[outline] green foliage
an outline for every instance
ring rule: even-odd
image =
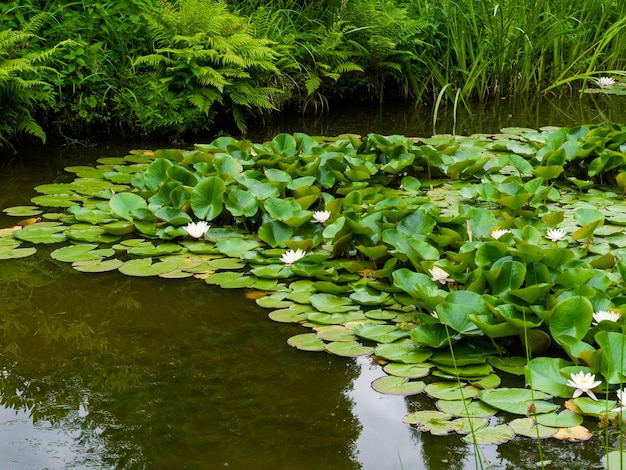
[[[180,135],[186,131],[206,129],[211,125],[218,109],[228,113],[241,131],[245,131],[245,118],[250,113],[273,109],[272,94],[279,90],[262,85],[264,80],[279,72],[274,63],[277,55],[272,48],[272,41],[255,38],[243,18],[229,12],[224,1],[208,0],[181,0],[177,8],[165,2],[161,8],[146,15],[150,32],[157,47],[152,54],[141,56],[135,60],[135,65],[149,67],[153,72],[144,76],[145,90],[137,95],[134,107],[139,125],[149,132],[162,130]],[[182,121],[176,117],[186,106],[188,115]]]
[[[38,110],[50,104],[53,96],[52,88],[49,83],[37,77],[45,71],[55,71],[45,65],[64,43],[59,43],[53,48],[29,53],[24,51],[25,46],[35,35],[35,31],[40,28],[46,15],[39,15],[21,30],[15,31],[11,29],[0,30],[0,146],[9,145],[11,140],[22,134],[26,134],[38,138],[45,143],[46,135],[42,127],[36,122],[35,115]]]

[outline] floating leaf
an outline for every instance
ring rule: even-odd
[[[329,352],[339,356],[348,357],[356,357],[369,355],[373,353],[374,347],[364,346],[360,343],[356,341],[337,341],[326,344],[326,350]]]
[[[478,393],[478,390],[455,383],[447,382],[434,382],[427,385],[425,391],[427,394],[433,398],[443,400],[464,400],[476,397]]]
[[[495,415],[497,410],[480,401],[474,401],[468,399],[464,400],[441,400],[437,401],[437,408],[442,411],[456,416],[467,417],[489,417]]]
[[[174,270],[178,267],[178,263],[174,261],[158,261],[153,263],[151,258],[144,258],[142,259],[138,259],[127,261],[119,267],[119,271],[125,275],[142,277],[149,276],[157,276],[163,273]]]
[[[391,363],[384,366],[383,369],[387,374],[392,375],[399,377],[414,378],[419,378],[424,377],[428,375],[430,371],[430,367],[426,367],[414,364],[405,364]]]
[[[565,440],[573,442],[585,441],[591,438],[592,434],[585,426],[580,425],[572,427],[565,428],[561,428],[552,436],[555,438],[561,440]]]
[[[298,349],[306,351],[325,351],[325,343],[313,333],[306,333],[290,337],[287,341],[289,345]]]
[[[530,418],[516,418],[507,424],[514,430],[516,434],[532,438],[543,438],[552,437],[558,431],[552,427],[549,427],[536,423],[534,419]]]
[[[552,397],[545,393],[526,389],[506,388],[500,388],[496,389],[481,390],[478,394],[479,399],[493,407],[513,414],[526,415],[528,412],[529,405],[533,404],[537,413],[548,413],[557,409],[558,405],[546,401],[542,401]]]
[[[473,444],[484,445],[498,445],[507,442],[513,438],[515,434],[514,430],[508,424],[502,424],[494,426],[490,426],[480,429],[475,432],[463,437],[463,441]]]
[[[372,382],[372,388],[377,391],[384,394],[398,395],[407,396],[421,393],[425,387],[425,383],[421,381],[411,381],[407,378],[391,376],[385,376],[377,379]]]

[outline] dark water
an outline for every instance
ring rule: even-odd
[[[401,422],[405,413],[434,406],[426,396],[407,399],[381,395],[369,388],[372,380],[383,374],[377,366],[320,353],[306,353],[290,348],[285,341],[290,336],[304,331],[299,326],[274,323],[267,318],[267,312],[237,291],[224,291],[195,279],[177,280],[130,278],[116,273],[82,274],[47,256],[56,246],[41,246],[37,256],[0,263],[0,469],[182,469],[401,469],[476,469],[475,450],[456,437],[442,438],[419,433]],[[0,208],[28,204],[37,184],[69,180],[63,166],[92,163],[101,156],[124,155],[130,148],[170,146],[166,143],[108,142],[91,147],[52,146],[24,149],[17,155],[4,155],[0,175]],[[457,111],[456,133],[495,132],[506,126],[572,125],[605,120],[624,121],[625,101],[596,96],[583,103],[545,101],[521,106],[504,100],[471,112]],[[313,120],[294,117],[252,129],[251,138],[264,141],[280,131],[335,135],[345,132],[420,135],[432,135],[432,113],[422,109],[397,106],[383,110],[336,109],[331,116]],[[553,462],[545,468],[600,468],[604,439],[597,437],[585,444],[543,441],[544,458]],[[509,444],[481,448],[483,468],[534,468],[539,459],[537,442],[519,437]],[[440,110],[437,132],[452,132],[452,112]],[[0,227],[13,225],[15,220],[0,214]]]

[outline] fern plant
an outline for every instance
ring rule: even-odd
[[[278,90],[265,84],[279,71],[275,64],[278,54],[273,50],[271,41],[254,37],[246,21],[228,10],[226,3],[221,0],[179,0],[176,7],[164,0],[162,7],[146,15],[147,24],[156,47],[153,53],[139,57],[134,62],[135,66],[144,66],[153,71],[145,75],[144,87],[147,94],[135,95],[135,107],[138,123],[147,131],[165,130],[179,135],[189,131],[207,129],[218,115],[229,115],[243,133],[246,129],[245,119],[252,113],[259,113],[276,108],[272,97]],[[187,119],[176,123],[175,114],[185,114]],[[151,118],[156,115],[164,116],[162,121]]]
[[[43,22],[44,15],[38,15],[24,28],[20,30],[5,29],[0,31],[0,147],[10,146],[12,141],[22,134],[33,136],[45,143],[46,135],[43,129],[36,121],[34,115],[38,109],[47,107],[53,102],[54,96],[52,87],[46,82],[38,78],[42,71],[54,71],[45,64],[57,50],[69,41],[61,42],[52,48],[29,53],[25,51],[25,47]]]

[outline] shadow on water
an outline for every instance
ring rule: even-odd
[[[132,278],[115,273],[82,274],[48,256],[56,246],[40,246],[36,257],[0,262],[0,453],[4,469],[36,468],[229,469],[448,470],[476,468],[473,448],[458,437],[432,437],[401,423],[407,412],[433,408],[433,401],[422,395],[408,399],[378,394],[369,385],[383,373],[379,366],[318,353],[305,353],[286,346],[285,339],[303,331],[299,326],[270,322],[265,311],[236,291],[224,291],[199,281]],[[67,165],[93,164],[98,157],[124,154],[133,147],[170,147],[170,143],[106,142],[91,148],[45,147],[26,149],[16,156],[5,155],[0,176],[0,207],[28,204],[37,185],[71,178],[61,169]],[[456,133],[497,132],[501,127],[563,125],[623,119],[624,102],[596,95],[583,102],[554,101],[519,105],[505,101],[482,107],[480,113],[457,110]],[[333,109],[333,115],[314,120],[291,118],[252,129],[249,139],[265,141],[281,131],[333,135],[348,132],[427,136],[432,134],[432,112],[416,108],[397,106],[382,110]],[[584,444],[566,444],[550,441],[543,445],[545,457],[554,463],[545,468],[563,468],[562,461],[571,462],[567,468],[597,467],[603,453],[601,437]],[[531,439],[518,438],[509,444],[484,448],[485,468],[537,468],[537,443]],[[439,110],[437,132],[452,132],[452,110]],[[0,228],[16,222],[0,213]]]

